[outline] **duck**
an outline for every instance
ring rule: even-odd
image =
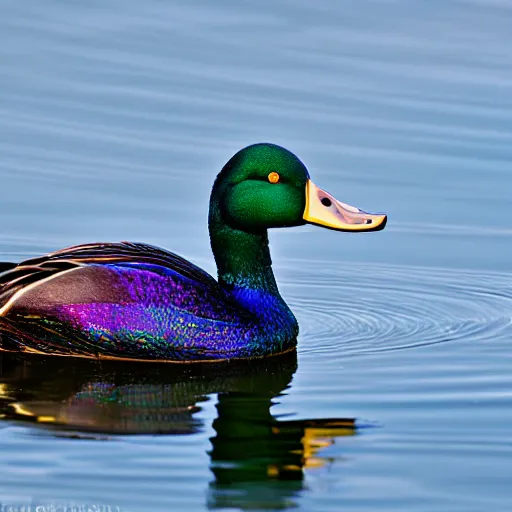
[[[210,196],[208,222],[210,243],[217,269],[217,279],[183,257],[158,247],[140,242],[93,243],[73,246],[17,263],[0,263],[0,350],[60,356],[137,361],[182,362],[218,362],[270,357],[296,350],[299,327],[297,320],[280,293],[273,273],[269,247],[268,230],[310,224],[341,232],[371,232],[383,230],[387,222],[387,214],[372,214],[340,201],[314,184],[304,163],[291,151],[272,143],[257,143],[243,148],[229,159],[215,179]]]

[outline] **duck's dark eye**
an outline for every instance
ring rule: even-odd
[[[321,202],[324,206],[329,207],[333,204],[332,203],[330,199],[326,197],[325,197],[321,199]]]

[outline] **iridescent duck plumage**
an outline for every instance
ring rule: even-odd
[[[14,264],[0,264],[0,348],[57,355],[167,361],[212,361],[260,357],[286,352],[295,348],[298,331],[297,321],[279,293],[272,271],[267,232],[267,228],[303,225],[307,222],[343,231],[372,231],[382,229],[387,221],[385,215],[371,215],[337,201],[310,181],[308,171],[296,156],[281,147],[269,144],[257,144],[243,149],[229,160],[217,177],[213,187],[210,202],[209,225],[211,244],[218,270],[218,281],[201,269],[177,255],[146,244],[124,242],[80,245]]]

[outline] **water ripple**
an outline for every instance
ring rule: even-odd
[[[478,273],[464,270],[361,264],[347,264],[341,266],[330,263],[316,264],[314,273],[295,274],[293,283],[287,283],[287,296],[299,320],[302,340],[299,345],[302,352],[331,352],[342,345],[344,354],[397,350],[466,339],[473,343],[512,336],[512,274]]]

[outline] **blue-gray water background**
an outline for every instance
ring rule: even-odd
[[[0,422],[0,504],[110,505],[125,511],[203,510],[206,506],[298,507],[302,510],[455,511],[509,510],[512,499],[512,264],[511,260],[512,212],[512,6],[511,0],[349,1],[195,1],[179,2],[121,0],[77,2],[0,0],[0,260],[15,260],[85,241],[143,240],[175,251],[215,274],[206,225],[209,191],[215,175],[234,152],[252,142],[271,141],[294,151],[308,167],[315,182],[345,202],[390,215],[384,232],[353,236],[310,227],[271,232],[271,248],[277,280],[301,325],[297,370],[289,387],[275,401],[271,415],[292,418],[354,417],[380,427],[361,430],[357,435],[339,438],[319,452],[320,463],[305,470],[304,481],[295,492],[261,483],[251,495],[249,481],[216,503],[209,453],[218,396],[209,392],[193,416],[198,425],[191,434],[74,439],[23,423]]]

